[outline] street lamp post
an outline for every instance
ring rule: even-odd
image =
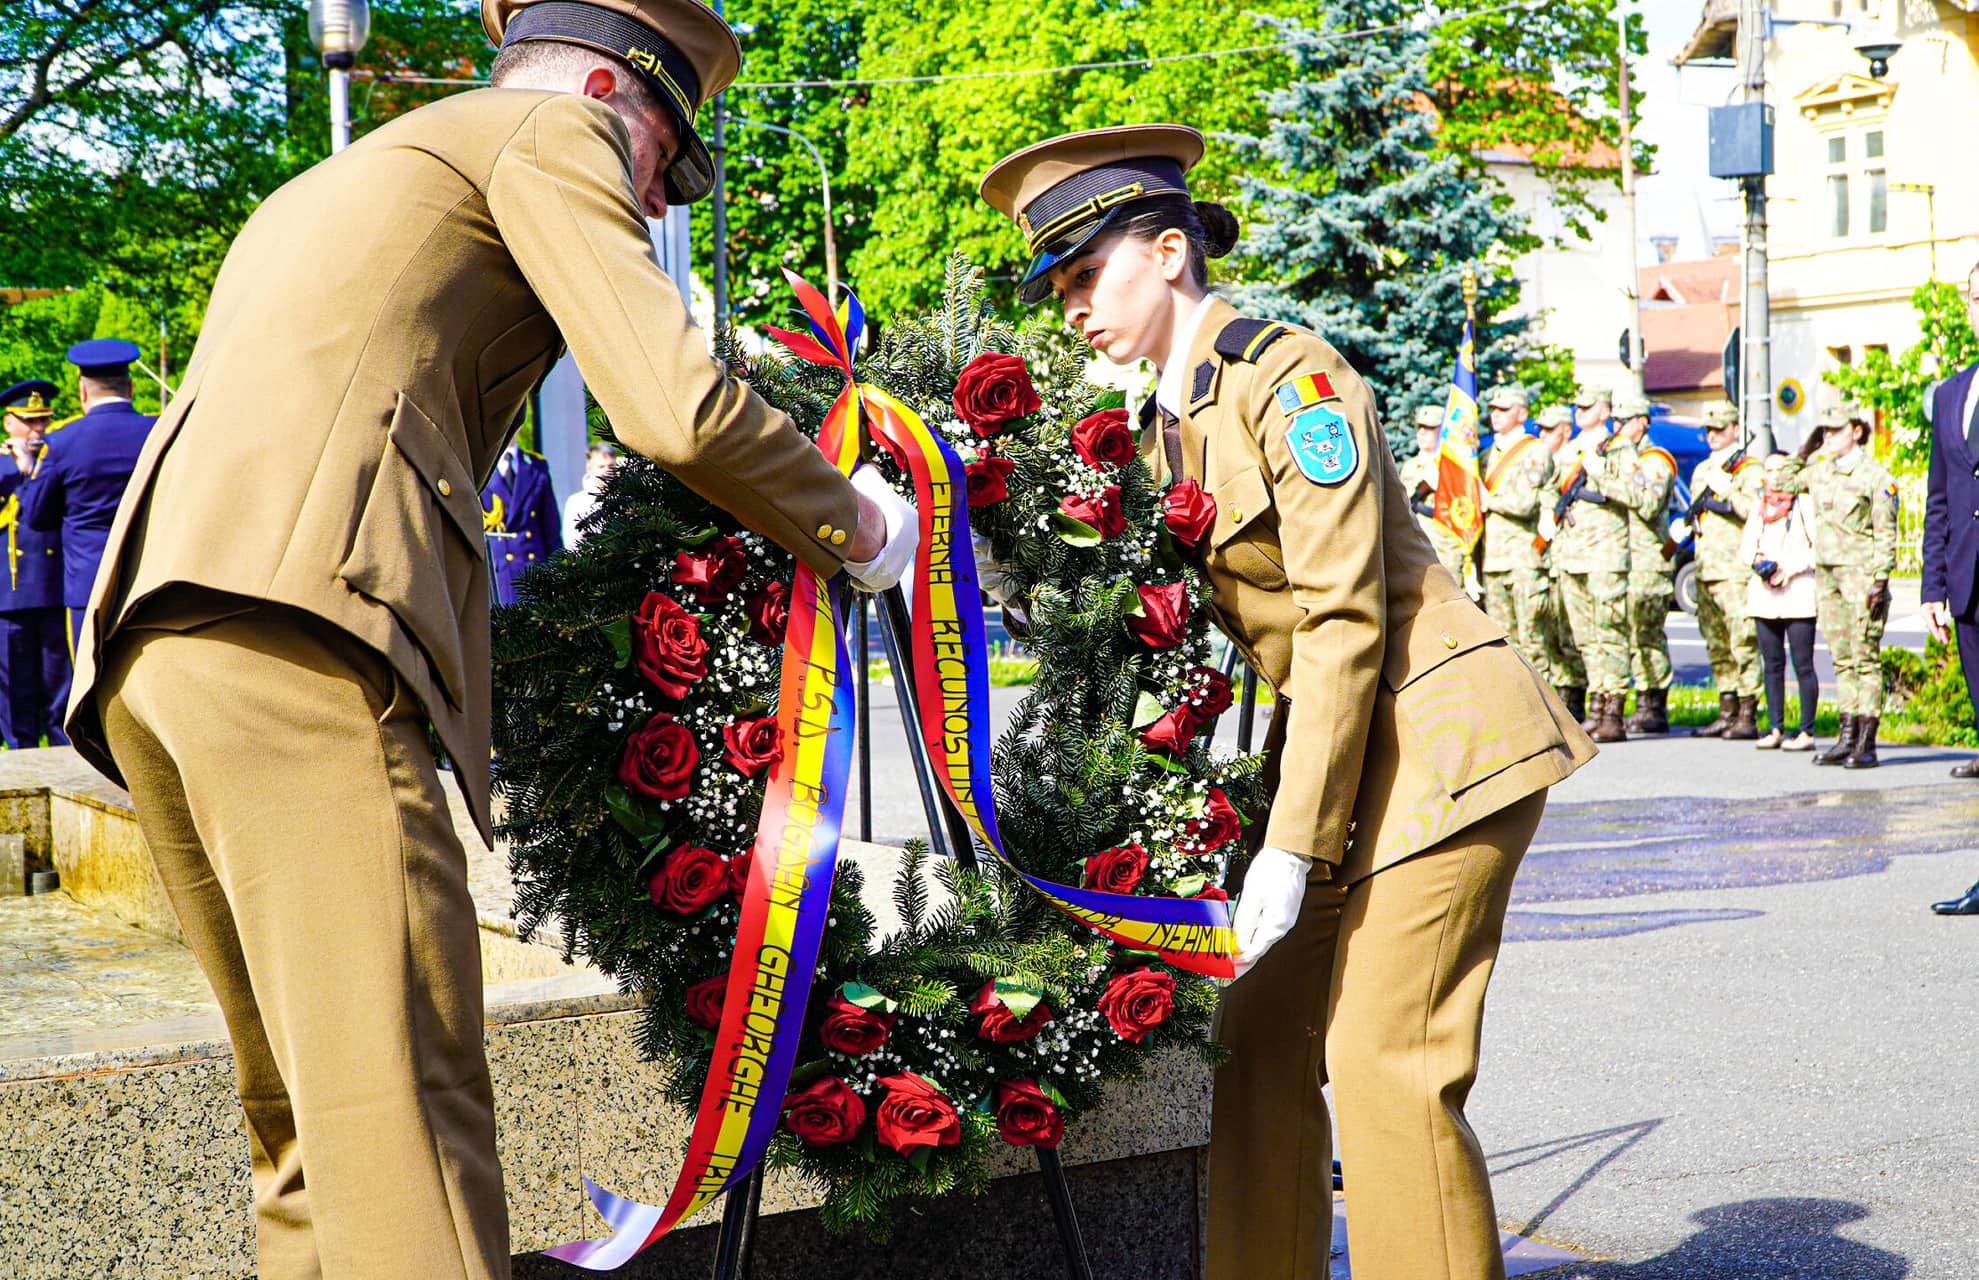
[[[824,246],[827,280],[827,297],[836,305],[838,286],[838,275],[829,171],[820,151],[807,137],[786,127],[732,116],[727,119],[732,124],[763,129],[794,138],[810,152],[820,171],[822,191],[824,234]]]
[[[332,154],[338,153],[350,143],[350,124],[348,91],[349,71],[369,35],[369,14],[367,0],[311,0],[309,8],[309,30],[312,43],[321,56],[328,75]]]
[[[1646,342],[1641,331],[1640,284],[1636,193],[1632,151],[1631,86],[1627,26],[1628,0],[1616,5],[1618,48],[1618,97],[1620,112],[1621,155],[1627,267],[1626,294],[1629,304],[1629,349],[1625,362],[1632,370],[1638,387],[1642,387],[1646,368]]]

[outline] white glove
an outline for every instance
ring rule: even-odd
[[[919,542],[918,518],[914,506],[890,487],[876,467],[861,463],[850,476],[852,486],[879,507],[885,517],[886,539],[881,551],[868,562],[845,562],[846,572],[855,586],[868,592],[877,593],[896,586],[913,561]]]
[[[1000,606],[1021,612],[1021,606],[1013,606],[1012,601],[1016,594],[1016,587],[993,554],[989,538],[971,528],[972,548],[976,567],[978,584],[981,590]]]
[[[1233,925],[1237,943],[1236,976],[1242,977],[1268,950],[1289,932],[1298,919],[1311,864],[1308,860],[1281,849],[1266,847],[1258,852],[1247,871],[1234,916]]]

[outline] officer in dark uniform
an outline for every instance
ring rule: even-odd
[[[512,442],[502,454],[482,496],[484,528],[489,541],[489,557],[493,572],[495,604],[514,604],[518,582],[525,571],[563,548],[560,519],[546,460]]]
[[[64,568],[63,603],[67,610],[71,658],[112,521],[155,417],[137,412],[131,403],[132,385],[128,367],[140,354],[135,344],[117,339],[92,339],[70,347],[66,358],[79,368],[79,391],[84,414],[51,430],[31,475],[19,488],[22,521],[37,530],[60,535]],[[60,689],[62,705],[67,702],[67,678]]]
[[[0,465],[0,526],[5,532],[5,564],[0,566],[0,736],[11,749],[39,747],[45,734],[51,746],[68,742],[61,729],[63,704],[56,695],[67,688],[70,668],[69,641],[62,603],[62,563],[59,538],[23,523],[17,493],[26,477],[17,465]],[[9,448],[30,465],[43,443],[57,387],[46,380],[28,380],[0,392]]]

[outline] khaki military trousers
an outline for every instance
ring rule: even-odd
[[[1477,1071],[1484,997],[1500,943],[1513,878],[1545,807],[1543,790],[1487,817],[1429,849],[1350,884],[1335,884],[1316,868],[1295,928],[1223,996],[1217,1033],[1233,1054],[1216,1074],[1210,1156],[1208,1274],[1211,1280],[1323,1280],[1329,1268],[1332,1141],[1321,1085],[1331,1081],[1338,1122],[1354,1280],[1499,1280],[1504,1274],[1496,1217],[1483,1153],[1465,1118],[1464,1105]]]
[[[112,641],[99,694],[109,746],[131,789],[142,830],[190,946],[212,984],[229,1028],[250,1142],[259,1280],[481,1280],[509,1275],[506,1211],[483,1046],[481,964],[463,851],[453,829],[420,713],[376,654],[305,616],[259,605],[212,622],[126,629]]]

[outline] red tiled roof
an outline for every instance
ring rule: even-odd
[[[1655,263],[1641,268],[1639,272],[1638,295],[1644,302],[1655,301],[1686,304],[1737,303],[1740,275],[1738,257],[1734,254],[1700,260]]]
[[[1650,394],[1695,389],[1722,389],[1722,346],[1738,322],[1739,307],[1713,301],[1694,305],[1645,306],[1640,315],[1647,350],[1643,389]]]

